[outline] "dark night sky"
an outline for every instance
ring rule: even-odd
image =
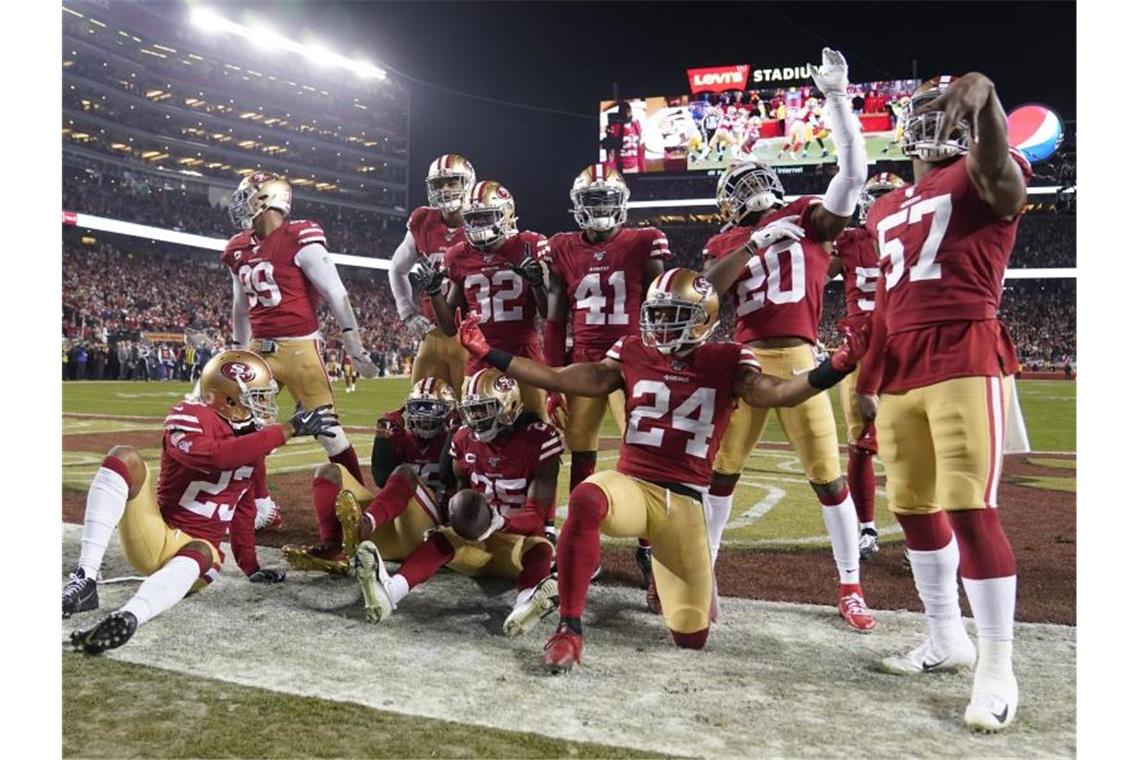
[[[247,4],[245,8],[293,36],[309,30],[348,55],[361,55],[425,81],[454,89],[588,115],[596,114],[598,100],[609,97],[615,79],[624,97],[686,93],[686,67],[743,63],[773,67],[816,61],[824,44],[842,50],[849,60],[851,81],[909,77],[914,58],[919,78],[978,69],[994,79],[1007,110],[1029,100],[1049,104],[1066,119],[1076,118],[1076,4],[1072,2],[860,2],[728,3],[706,2],[448,3],[424,2],[299,2]],[[460,152],[473,161],[480,177],[503,181],[516,196],[522,224],[549,234],[571,225],[566,194],[574,174],[596,157],[596,121],[488,104],[410,84],[413,92],[410,181],[412,204],[424,202],[421,177],[431,159],[443,152]]]

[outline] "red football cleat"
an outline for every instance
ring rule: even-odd
[[[656,587],[655,580],[651,575],[646,592],[646,601],[648,609],[655,614],[661,614],[662,610],[659,596]]]
[[[876,621],[872,613],[866,605],[859,587],[856,585],[845,588],[841,586],[838,609],[840,615],[849,626],[860,633],[869,633],[876,626]]]
[[[545,666],[549,668],[552,674],[559,674],[571,670],[574,665],[579,664],[583,645],[583,639],[581,635],[576,633],[565,624],[560,624],[554,634],[549,638],[544,647],[543,661]]]

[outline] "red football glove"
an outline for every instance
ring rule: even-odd
[[[844,318],[838,322],[839,330],[844,337],[840,346],[832,355],[830,360],[833,368],[838,371],[845,372],[852,371],[866,352],[869,344],[871,325],[869,319],[863,318],[850,319]]]
[[[478,324],[480,316],[473,312],[468,314],[466,318],[461,318],[461,311],[457,308],[455,318],[458,325],[457,336],[461,345],[476,359],[484,359],[491,350],[491,346],[487,342],[484,334]]]
[[[565,432],[568,411],[566,402],[561,393],[554,391],[548,391],[546,397],[546,410],[549,421],[561,432]]]

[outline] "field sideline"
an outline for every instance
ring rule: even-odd
[[[968,674],[912,680],[888,676],[873,669],[880,655],[911,645],[923,627],[914,607],[913,585],[899,566],[898,528],[885,509],[881,479],[878,519],[887,543],[880,561],[866,570],[881,625],[870,637],[843,631],[832,606],[757,600],[827,601],[830,557],[817,504],[774,418],[743,476],[718,574],[723,595],[746,598],[723,598],[725,621],[715,628],[703,653],[676,651],[660,621],[644,611],[641,590],[632,587],[627,542],[608,543],[604,562],[613,569],[591,590],[584,666],[566,678],[550,679],[536,665],[551,619],[521,641],[504,640],[499,629],[513,595],[505,584],[474,582],[446,573],[413,594],[384,626],[367,626],[360,613],[358,589],[352,581],[294,572],[284,587],[251,587],[228,562],[219,583],[147,625],[129,645],[98,662],[64,654],[64,756],[410,756],[522,755],[527,757],[681,755],[687,756],[944,754],[947,742],[974,757],[1075,755],[1075,626],[1018,622],[1017,666],[1024,700],[1015,728],[1001,737],[970,736],[960,725],[970,681]],[[1075,621],[1074,591],[1059,581],[1076,573],[1068,520],[1075,517],[1075,383],[1025,380],[1018,387],[1035,454],[1008,458],[1001,499],[1025,578],[1018,620]],[[87,484],[111,442],[126,442],[157,462],[159,419],[189,387],[176,383],[80,382],[63,384],[63,502],[66,522],[78,521]],[[308,471],[326,458],[315,443],[297,440],[270,457],[270,484],[295,534],[261,536],[259,552],[267,566],[282,565],[275,546],[309,530]],[[407,379],[364,380],[350,396],[335,384],[340,410],[366,470],[376,415],[401,405]],[[113,726],[82,719],[86,705],[109,703],[122,718]],[[137,586],[128,581],[99,588],[104,609],[114,608]],[[63,526],[64,574],[77,554],[78,525]],[[607,418],[599,468],[613,466],[616,429]],[[133,574],[113,545],[104,572],[106,578]],[[64,631],[92,620],[90,613],[64,622]],[[568,457],[564,460],[559,503],[565,505]],[[840,442],[844,439],[841,411],[835,403]],[[820,589],[819,600],[796,584]],[[282,417],[292,404],[282,395]]]

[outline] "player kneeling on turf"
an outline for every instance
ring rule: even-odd
[[[441,524],[439,503],[445,494],[439,475],[439,463],[447,448],[448,430],[455,421],[455,396],[450,386],[439,378],[427,377],[414,383],[403,408],[389,413],[378,420],[371,458],[372,476],[382,489],[375,495],[342,465],[329,463],[318,468],[314,476],[312,490],[319,541],[309,546],[284,545],[282,552],[291,566],[299,570],[314,570],[345,574],[349,572],[348,559],[354,555],[361,540],[372,540],[389,560],[402,560],[421,543],[426,531]]]
[[[62,617],[99,608],[96,580],[111,535],[118,524],[123,553],[134,568],[148,577],[123,607],[92,626],[71,633],[70,645],[93,655],[126,643],[140,626],[215,579],[224,557],[219,547],[228,528],[236,562],[252,583],[278,583],[286,578],[282,571],[260,568],[255,550],[252,478],[271,451],[296,435],[326,436],[339,422],[330,407],[298,411],[289,423],[275,424],[277,387],[266,361],[249,351],[226,351],[214,357],[203,370],[198,395],[173,406],[165,419],[160,473],[156,484],[143,457],[130,446],[115,446],[108,452],[88,491],[79,563],[62,592]]]
[[[707,640],[714,589],[709,537],[703,502],[712,474],[711,465],[738,399],[757,407],[791,407],[836,384],[853,369],[866,347],[867,325],[840,325],[846,340],[831,357],[807,373],[786,380],[763,374],[756,358],[742,343],[708,343],[719,319],[719,298],[710,281],[689,269],[673,269],[651,282],[641,307],[640,334],[620,338],[601,360],[553,368],[489,347],[473,314],[461,322],[458,339],[471,355],[538,388],[600,398],[620,389],[625,390],[627,425],[616,469],[591,475],[570,493],[569,512],[558,543],[558,593],[561,615],[559,626],[544,648],[544,663],[556,674],[579,662],[582,649],[582,615],[590,578],[600,556],[600,533],[620,537],[648,537],[653,544],[652,569],[665,621],[679,647],[701,649]]]
[[[362,542],[355,555],[354,566],[363,591],[367,618],[375,623],[387,618],[411,589],[427,580],[445,565],[467,576],[491,576],[516,579],[517,600],[503,627],[510,638],[527,632],[557,604],[557,584],[550,574],[554,548],[543,532],[546,513],[554,499],[563,444],[555,429],[523,410],[518,383],[494,370],[484,368],[465,380],[460,411],[464,425],[454,435],[440,470],[445,480],[457,481],[462,488],[448,503],[449,526],[432,530],[391,577],[386,572],[379,547],[372,541]]]

